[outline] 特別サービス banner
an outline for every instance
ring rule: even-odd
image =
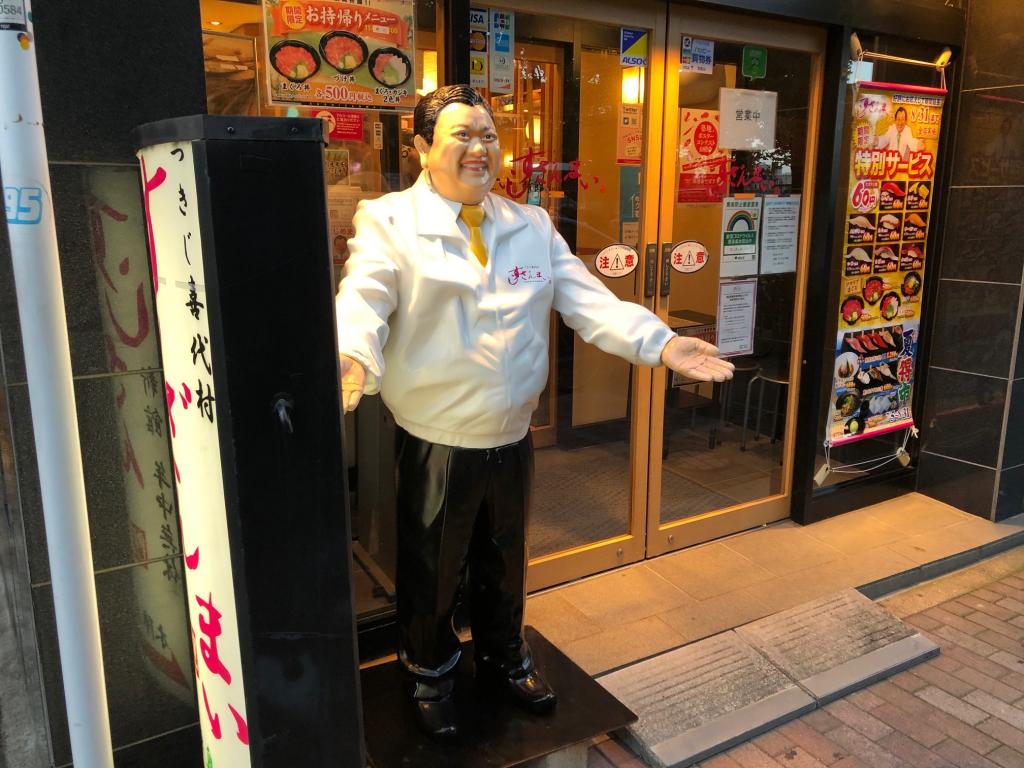
[[[853,103],[849,177],[844,233],[834,371],[825,443],[834,446],[914,425],[911,406],[920,328],[927,238],[935,179],[935,168],[945,90],[871,82],[861,83]]]

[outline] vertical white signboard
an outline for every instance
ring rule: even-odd
[[[219,438],[217,393],[214,389],[214,369],[219,363],[212,351],[192,146],[190,142],[169,142],[140,150],[148,235],[165,378],[165,393],[186,570],[185,575],[203,746],[203,766],[238,768],[251,765],[237,613],[230,556]]]

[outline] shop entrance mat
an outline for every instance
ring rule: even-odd
[[[620,734],[650,765],[666,768],[687,767],[832,700],[938,654],[939,647],[854,590],[848,590],[783,612],[632,665],[599,678],[599,682],[639,716],[639,721]]]

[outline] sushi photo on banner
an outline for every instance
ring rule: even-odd
[[[263,0],[268,66],[266,70],[267,86],[271,104],[308,106],[341,106],[372,109],[413,109],[416,100],[415,79],[414,0],[372,0],[365,5],[325,0]]]
[[[834,446],[913,426],[912,398],[919,337],[928,228],[945,89],[866,82],[859,84],[853,103],[849,178],[844,238],[840,254],[841,272],[834,373],[825,443]]]

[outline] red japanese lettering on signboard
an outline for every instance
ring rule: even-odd
[[[272,35],[277,36],[300,32],[328,32],[338,30],[350,32],[361,36],[365,35],[400,46],[406,42],[409,33],[404,20],[395,14],[378,10],[366,5],[353,5],[335,2],[294,0],[286,0],[270,10],[273,21]]]
[[[207,669],[212,673],[220,677],[229,685],[231,684],[231,674],[220,658],[217,649],[217,638],[222,634],[221,620],[222,614],[214,607],[212,594],[205,600],[197,595],[195,599],[200,608],[206,611],[206,615],[199,615],[200,646]]]

